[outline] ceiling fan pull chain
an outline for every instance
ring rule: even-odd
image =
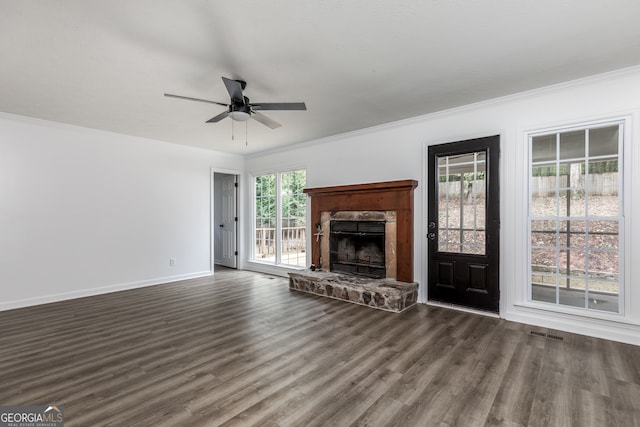
[[[245,146],[248,146],[248,121],[245,121]]]
[[[234,141],[234,120],[231,121],[232,133],[232,141]]]

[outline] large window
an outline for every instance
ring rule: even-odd
[[[622,312],[622,285],[621,264],[623,247],[621,243],[623,225],[622,206],[622,168],[623,126],[621,122],[610,122],[585,127],[530,134],[529,209],[530,258],[530,299],[537,302],[617,313]]]
[[[306,196],[303,192],[306,182],[306,170],[295,170],[257,176],[255,180],[255,241],[254,260],[269,263],[305,267],[306,263]]]

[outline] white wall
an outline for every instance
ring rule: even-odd
[[[303,144],[290,149],[248,157],[245,165],[248,183],[251,176],[291,165],[306,166],[308,187],[317,187],[407,179],[420,181],[415,193],[415,234],[414,279],[420,283],[421,302],[427,301],[426,283],[425,198],[424,159],[427,145],[501,134],[501,316],[506,319],[640,344],[640,266],[632,265],[631,259],[640,259],[640,223],[629,221],[626,233],[626,262],[625,267],[627,308],[623,316],[600,315],[598,319],[588,318],[576,312],[557,314],[543,309],[527,307],[524,287],[527,280],[527,142],[524,135],[527,130],[621,116],[629,117],[631,125],[631,151],[625,153],[626,159],[635,166],[628,178],[627,187],[640,188],[640,143],[637,129],[640,110],[640,67],[616,72],[425,116]],[[640,193],[628,191],[625,213],[629,219],[640,215]],[[246,218],[247,239],[251,239],[251,211]],[[245,206],[250,206],[250,192],[246,192]],[[247,268],[257,268],[249,262]]]
[[[164,282],[177,279],[211,274],[210,212],[211,202],[211,167],[242,170],[244,161],[241,157],[140,138],[3,114],[0,115],[0,310]],[[169,258],[176,259],[175,266],[170,267]]]

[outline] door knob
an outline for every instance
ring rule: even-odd
[[[436,224],[435,221],[430,221],[428,224],[429,229],[434,229],[436,228]]]
[[[427,237],[431,240],[435,240],[436,236],[436,233],[435,232],[432,232],[428,233]]]
[[[222,228],[224,227],[224,224],[220,224],[219,227]]]

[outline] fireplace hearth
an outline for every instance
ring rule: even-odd
[[[358,276],[319,271],[308,271],[304,272],[289,272],[290,289],[316,295],[344,301],[386,311],[401,312],[414,306],[417,302],[418,284],[414,283],[399,282],[392,279],[370,279]]]

